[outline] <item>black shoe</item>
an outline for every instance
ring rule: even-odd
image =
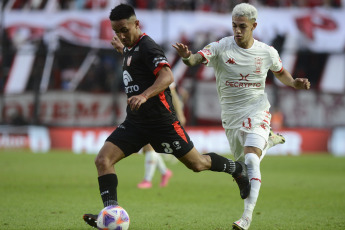
[[[240,173],[236,173],[232,174],[232,175],[234,179],[238,185],[240,190],[240,194],[242,199],[246,199],[249,196],[251,187],[249,180],[249,178],[247,172],[247,167],[245,163],[244,162],[236,161],[236,162],[242,166],[242,170]]]
[[[88,214],[84,214],[83,216],[83,220],[89,225],[92,227],[97,228],[97,219],[98,215]]]

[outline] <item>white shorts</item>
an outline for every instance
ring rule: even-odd
[[[231,151],[236,161],[244,161],[244,147],[249,146],[256,147],[262,150],[262,154],[260,160],[264,157],[267,149],[267,143],[270,131],[270,125],[271,115],[268,111],[264,111],[256,114],[243,120],[242,127],[234,129],[226,129],[226,135],[229,142]]]

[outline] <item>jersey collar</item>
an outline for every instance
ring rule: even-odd
[[[136,46],[139,41],[145,36],[147,36],[146,32],[145,34],[144,32],[135,43],[134,45],[130,47],[125,47],[129,50],[130,50],[135,46]]]

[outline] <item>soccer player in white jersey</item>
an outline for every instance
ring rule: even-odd
[[[293,78],[288,71],[284,69],[278,53],[275,49],[253,38],[253,32],[257,25],[257,11],[255,7],[247,3],[243,3],[235,6],[232,13],[232,25],[234,36],[226,37],[216,42],[211,43],[198,52],[193,55],[186,45],[177,43],[173,46],[181,57],[186,65],[193,66],[203,63],[207,66],[214,68],[215,72],[218,95],[222,111],[221,115],[223,126],[235,159],[239,161],[244,161],[248,168],[248,174],[251,185],[250,195],[244,201],[244,211],[242,217],[233,223],[233,229],[249,229],[252,219],[253,211],[257,201],[261,184],[260,162],[263,158],[268,148],[280,142],[283,142],[281,137],[274,134],[271,139],[270,123],[271,115],[269,112],[270,104],[264,91],[267,73],[270,69],[278,79],[284,84],[296,89],[310,89],[310,83],[307,78]]]

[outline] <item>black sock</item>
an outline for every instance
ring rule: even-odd
[[[226,158],[215,153],[208,153],[204,155],[208,155],[211,157],[211,161],[212,161],[210,170],[212,171],[223,172],[228,172],[226,173],[232,174],[235,172],[237,164],[236,166],[235,162],[230,159]]]
[[[99,187],[100,192],[101,196],[104,206],[105,207],[112,205],[116,205],[118,204],[117,199],[117,188],[118,182],[117,175],[115,174],[108,174],[98,177]]]

